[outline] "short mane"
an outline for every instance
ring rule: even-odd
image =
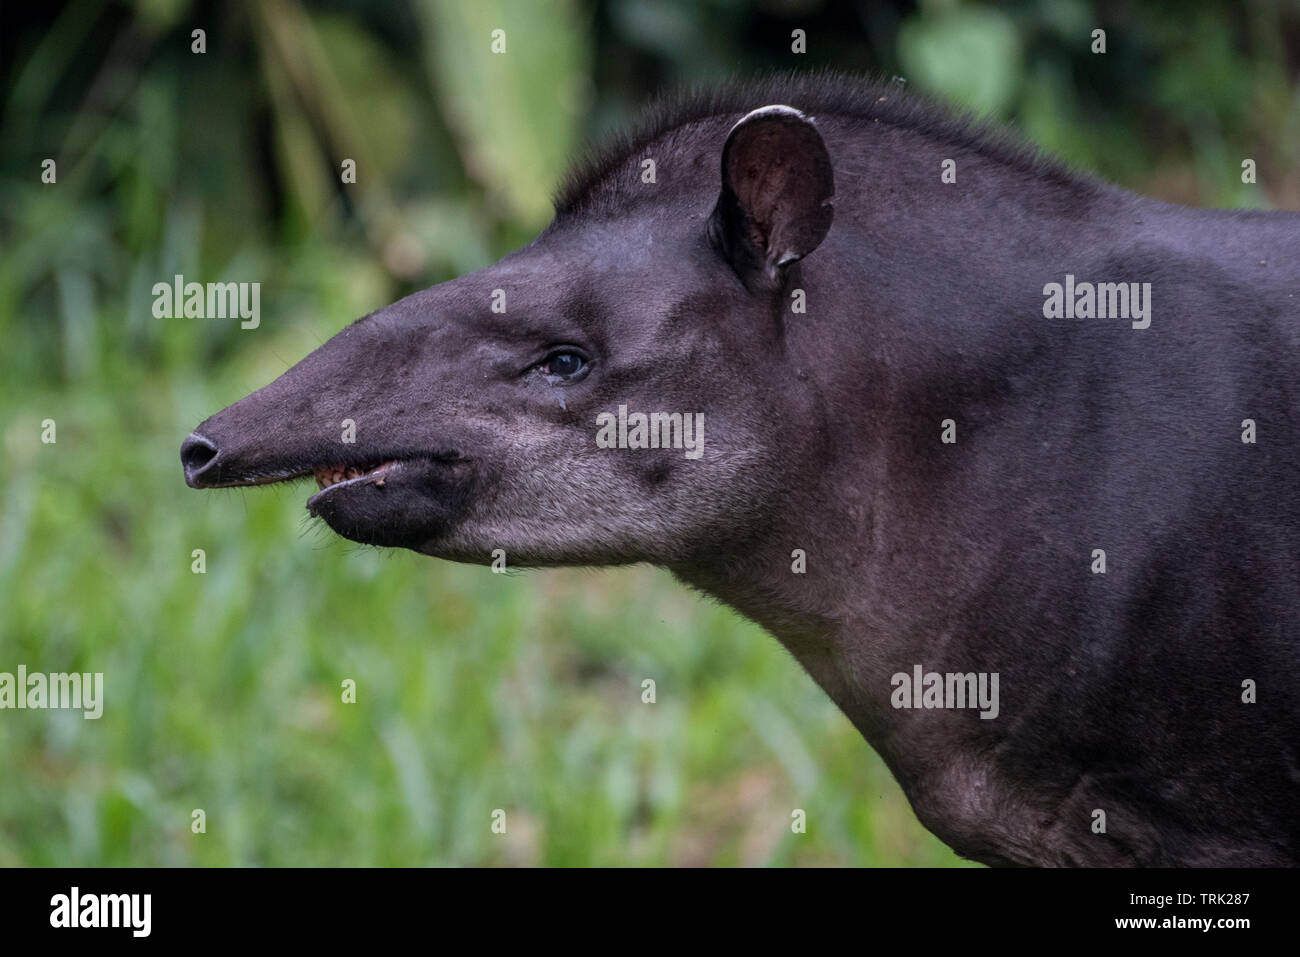
[[[742,114],[774,102],[789,105],[813,116],[834,115],[883,122],[976,151],[1001,163],[1064,184],[1086,187],[1098,185],[1092,178],[1025,141],[1004,126],[942,105],[927,96],[905,91],[899,84],[873,77],[829,71],[779,73],[754,80],[707,87],[694,86],[661,97],[651,104],[629,130],[611,137],[576,163],[565,175],[554,198],[557,222],[588,210],[610,176],[651,143],[675,129],[717,115]]]

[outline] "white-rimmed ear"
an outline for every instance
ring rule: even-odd
[[[721,191],[710,225],[712,238],[743,279],[756,270],[775,280],[782,268],[812,252],[827,235],[833,216],[834,177],[828,151],[812,120],[797,109],[783,105],[770,105],[747,114],[731,129],[722,151]]]

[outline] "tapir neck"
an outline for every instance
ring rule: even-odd
[[[1140,198],[1106,185],[1055,179],[897,129],[842,128],[829,121],[823,126],[838,167],[834,224],[823,246],[793,269],[786,286],[805,292],[806,312],[788,315],[785,342],[794,363],[792,387],[805,379],[821,421],[806,423],[808,433],[825,436],[802,471],[790,481],[777,518],[735,554],[674,570],[684,580],[733,606],[779,638],[887,760],[894,714],[889,706],[890,676],[925,660],[938,634],[926,630],[954,608],[978,600],[1001,518],[991,502],[950,486],[940,455],[966,455],[971,431],[1007,402],[1006,383],[1018,381],[1026,399],[1049,387],[1056,368],[1032,368],[1048,334],[1042,324],[1043,284],[1086,248],[1107,246],[1108,228],[1096,211],[1140,205]],[[970,236],[980,235],[994,254],[972,258]],[[989,537],[964,551],[954,529]],[[943,181],[944,160],[954,157],[956,184]],[[942,442],[948,420],[956,430],[956,446]],[[975,204],[961,198],[978,187],[987,200]]]
[[[1289,574],[1261,580],[1252,563],[1263,553],[1292,568],[1295,533],[1275,520],[1295,502],[1293,446],[1267,472],[1233,431],[1241,421],[1293,418],[1291,391],[1262,392],[1259,383],[1294,382],[1299,265],[1279,251],[1294,247],[1296,215],[1189,210],[1011,160],[987,158],[898,130],[826,126],[837,183],[834,225],[821,247],[793,268],[788,283],[804,291],[807,312],[786,316],[783,387],[799,407],[772,418],[801,424],[776,440],[797,463],[775,515],[755,520],[743,548],[674,571],[770,630],[795,655],[889,764],[924,822],[962,852],[981,860],[1029,863],[1191,860],[1159,849],[1184,838],[1162,823],[1167,807],[1136,799],[1124,811],[1137,825],[1116,845],[1052,825],[1129,799],[1100,781],[1099,761],[1125,780],[1124,794],[1159,794],[1169,767],[1214,801],[1214,818],[1257,836],[1253,860],[1283,859],[1253,816],[1270,803],[1243,810],[1229,780],[1261,782],[1259,794],[1295,795],[1277,748],[1250,758],[1261,726],[1249,708],[1214,712],[1232,746],[1203,761],[1200,724],[1151,739],[1155,702],[1194,699],[1224,675],[1252,675],[1260,636],[1294,634],[1300,592]],[[929,711],[893,698],[895,678],[919,673],[1000,677],[1001,711],[989,716],[942,699]],[[1047,301],[1052,284],[1077,291],[1083,283],[1145,287],[1145,317],[1079,311],[1053,315]],[[1271,721],[1294,728],[1295,708],[1282,702]],[[955,159],[955,184],[942,180],[944,160]],[[1213,645],[1185,651],[1198,635],[1215,635]]]

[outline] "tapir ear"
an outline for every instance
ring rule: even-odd
[[[756,269],[776,280],[782,268],[813,252],[827,234],[833,217],[834,180],[829,153],[811,119],[790,106],[774,105],[752,111],[731,129],[722,151],[722,186],[710,226],[712,238],[742,277]]]

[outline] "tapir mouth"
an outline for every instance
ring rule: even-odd
[[[310,456],[296,462],[273,456],[259,460],[246,454],[223,455],[215,442],[196,432],[191,434],[182,445],[181,456],[187,484],[195,488],[220,488],[243,487],[292,482],[313,475],[320,491],[309,501],[309,505],[335,489],[363,485],[372,485],[382,488],[400,463],[408,460],[406,456],[389,454],[368,459],[358,459],[317,464],[321,460]]]
[[[320,491],[307,502],[309,508],[332,490],[339,487],[368,484],[383,487],[389,475],[398,465],[398,460],[390,459],[371,465],[353,466],[335,465],[317,466],[312,471]]]
[[[365,544],[417,548],[462,513],[474,473],[473,460],[452,445],[426,449],[374,448],[356,452],[324,447],[286,448],[269,439],[224,444],[195,431],[182,443],[181,456],[187,484],[194,488],[232,488],[287,483],[314,476],[318,489],[306,502],[308,514],[322,520],[341,536]]]

